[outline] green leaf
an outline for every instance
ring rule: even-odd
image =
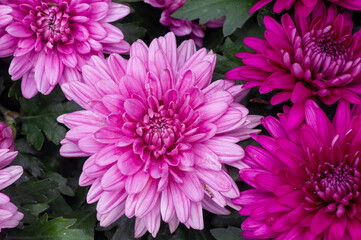
[[[39,177],[43,175],[43,163],[37,158],[29,154],[19,152],[17,157],[13,163],[14,164],[22,166],[23,168],[33,176],[35,177]]]
[[[41,213],[48,204],[59,196],[58,183],[54,182],[49,179],[40,180],[40,181],[33,178],[27,181],[17,185],[13,185],[3,190],[6,195],[11,196],[11,201],[16,205],[20,207],[19,210],[20,212],[24,213],[24,219],[21,221],[24,223],[33,223],[39,213]],[[23,180],[27,176],[23,175],[19,181]]]
[[[22,121],[22,134],[26,135],[26,138],[29,144],[33,146],[36,150],[40,150],[44,142],[44,134],[48,140],[58,145],[60,141],[64,138],[66,131],[67,130],[56,121],[57,117],[65,113],[71,112],[81,109],[73,102],[68,102],[62,103],[65,99],[64,95],[61,93],[59,88],[57,88],[48,96],[38,94],[38,95],[31,99],[20,98],[20,105],[26,116],[19,117]]]
[[[76,217],[77,219],[76,223],[72,226],[73,228],[82,229],[83,229],[84,233],[90,237],[94,236],[94,227],[96,223],[96,212],[95,207],[94,207],[87,205],[86,207],[80,210],[74,211],[71,217]],[[129,231],[133,230],[134,226],[133,228],[129,229],[130,228],[126,229]]]
[[[40,128],[37,125],[37,121],[35,120],[30,119],[26,121],[25,121],[22,126],[22,134],[25,134],[26,136],[27,141],[32,145],[33,145],[35,149],[40,150],[42,146],[44,141],[44,137],[42,133]]]
[[[249,37],[258,37],[256,38],[264,39],[264,33],[266,29],[263,25],[261,26],[260,27],[257,21],[253,19],[249,19],[244,25],[241,29],[238,29],[230,36],[235,45],[243,45],[245,52],[254,52],[254,50],[244,45],[243,44],[244,40],[244,38]]]
[[[134,230],[133,232],[134,226],[134,220],[130,219],[125,216],[123,216],[116,222],[118,223],[117,228],[117,229],[111,239],[112,240],[120,240],[118,239],[127,240],[132,240],[134,235]]]
[[[226,230],[226,228],[219,228],[211,229],[210,231],[214,238],[218,240],[241,240],[245,239],[242,236],[242,231],[240,228],[232,227],[229,226]]]
[[[134,23],[125,23],[121,24],[119,23],[117,24],[113,24],[117,27],[122,30],[122,31],[124,35],[124,40],[131,44],[139,39],[140,39],[145,35],[147,30],[145,28],[141,27]]]
[[[208,49],[212,49],[214,51],[218,51],[220,45],[223,43],[224,39],[222,36],[222,29],[220,28],[216,28],[218,29],[207,29],[205,33],[205,37],[204,39],[203,46]]]
[[[164,26],[159,23],[159,19],[161,15],[162,10],[157,8],[152,7],[150,4],[147,4],[142,1],[138,2],[139,1],[132,1],[131,6],[134,10],[134,12],[127,16],[124,20],[125,22],[133,24],[138,26],[138,29],[133,31],[141,33],[141,29],[146,29],[146,36],[142,39],[147,42],[148,38],[152,39],[166,34],[170,29]],[[123,31],[122,27],[119,28]],[[124,34],[126,38],[126,33],[124,33]],[[121,22],[126,24],[123,21]],[[132,25],[127,25],[130,26]]]
[[[252,16],[248,14],[250,8],[258,1],[256,0],[194,0],[188,0],[183,7],[178,10],[171,16],[178,19],[185,19],[191,21],[199,18],[200,24],[204,24],[209,21],[214,20],[226,16],[223,28],[223,34],[227,36],[233,33],[237,28],[241,28],[245,22]]]
[[[50,209],[53,211],[49,212],[48,210],[49,217],[54,218],[58,216],[63,216],[71,218],[76,217],[76,216],[69,217],[69,213],[70,215],[73,211],[73,209],[69,205],[61,194],[59,194],[56,199],[49,203]]]
[[[35,204],[26,204],[21,208],[24,209],[30,212],[32,215],[37,216],[41,213],[45,211],[45,210],[49,208],[49,205],[44,203],[39,203]]]
[[[20,97],[21,95],[22,97],[21,90],[21,81],[17,81],[13,83],[8,92],[8,97],[13,97],[18,100]]]
[[[19,185],[13,186],[4,190],[4,192],[11,197],[12,202],[19,206],[23,204],[30,203],[47,203],[56,198],[59,193],[57,189],[58,185],[57,183],[49,179],[39,180],[33,179]]]
[[[216,215],[212,218],[211,222],[212,226],[216,227],[217,228],[223,228],[229,226],[231,226],[239,228],[246,217],[239,214],[239,212],[233,209],[231,209],[231,213],[227,215]],[[241,182],[237,184],[240,185],[238,186],[243,187],[243,182]],[[241,191],[246,189],[244,189],[240,188]]]
[[[85,234],[83,230],[79,229],[71,229],[70,227],[74,225],[77,219],[65,219],[61,217],[53,219],[49,221],[46,213],[41,218],[24,229],[19,235],[24,239],[39,240],[39,239],[44,240],[92,240],[93,238]],[[11,239],[11,237],[8,238]]]
[[[23,153],[32,154],[36,154],[36,150],[27,143],[25,138],[19,138],[21,139],[16,139],[14,140],[15,148],[18,151]]]
[[[217,54],[217,63],[215,67],[213,78],[213,80],[224,79],[225,79],[225,73],[230,70],[234,68],[239,67],[242,63],[242,61],[238,58],[234,56],[237,53],[243,51],[243,48],[241,44],[241,46],[237,46],[230,38],[227,38],[223,46],[223,54],[225,55],[221,55]]]
[[[60,192],[61,193],[68,196],[73,196],[75,195],[73,190],[67,184],[67,179],[62,176],[58,173],[54,172],[46,172],[45,177],[46,177],[58,183],[59,187],[58,188]]]
[[[266,16],[270,16],[274,18],[276,18],[276,15],[274,11],[273,12],[273,7],[269,4],[261,8],[258,12],[257,17],[258,25],[264,27],[264,17]]]

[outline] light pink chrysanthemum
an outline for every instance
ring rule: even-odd
[[[341,99],[354,103],[360,103],[361,83],[361,41],[359,41],[360,33],[352,34],[353,24],[350,13],[342,10],[339,14],[334,4],[327,10],[324,3],[320,2],[316,7],[311,17],[302,18],[296,16],[296,26],[288,14],[282,15],[282,25],[269,17],[265,17],[264,22],[267,29],[264,35],[266,40],[250,37],[244,40],[246,45],[254,49],[257,53],[238,53],[237,56],[243,59],[244,66],[233,69],[226,74],[226,78],[247,81],[245,87],[260,86],[260,93],[267,93],[277,89],[283,90],[272,97],[271,104],[277,104],[289,100],[294,104],[291,111],[299,114],[291,114],[296,118],[289,122],[288,127],[293,128],[302,122],[304,118],[304,105],[306,100],[317,97],[327,104],[332,104]]]
[[[5,167],[12,162],[17,155],[17,152],[13,151],[14,144],[13,143],[13,137],[11,128],[4,124],[5,123],[0,122],[0,185],[0,191],[15,182],[22,174],[23,170],[21,166],[13,166]],[[11,228],[16,227],[19,223],[19,221],[23,218],[23,214],[17,211],[17,207],[12,203],[10,202],[10,198],[6,195],[0,192],[0,231],[4,228]]]
[[[252,146],[246,146],[246,156],[243,161],[252,167],[240,171],[241,178],[247,183],[255,188],[241,192],[240,198],[233,200],[234,203],[242,206],[240,214],[249,216],[242,224],[244,238],[254,239],[275,238],[279,240],[299,239],[316,240],[333,240],[359,239],[361,232],[361,165],[360,161],[361,143],[361,129],[360,106],[351,112],[349,103],[340,100],[337,111],[332,123],[314,101],[307,100],[305,110],[305,123],[292,131],[284,127],[291,113],[286,109],[285,114],[280,114],[279,119],[272,117],[266,117],[262,123],[272,137],[256,135],[252,136],[263,148]]]
[[[176,11],[184,5],[187,0],[144,0],[144,2],[149,4],[154,7],[164,9],[161,16],[160,23],[165,26],[170,26],[170,30],[177,36],[184,36],[189,35],[195,41],[197,45],[202,46],[203,44],[203,39],[205,35],[203,30],[197,21],[190,21],[172,18],[170,15]],[[222,27],[224,22],[224,17],[219,19],[207,22],[206,26],[209,28],[217,28]]]
[[[85,82],[70,82],[62,86],[63,91],[86,110],[62,115],[58,120],[71,128],[62,142],[61,155],[66,157],[91,156],[84,164],[79,182],[81,186],[91,185],[87,198],[88,203],[98,202],[97,211],[101,226],[107,226],[124,214],[128,217],[136,216],[135,236],[139,237],[148,230],[154,237],[159,229],[161,218],[168,224],[172,233],[180,222],[195,229],[203,229],[202,208],[217,214],[226,214],[230,212],[223,207],[228,205],[232,206],[230,199],[239,196],[238,188],[226,171],[225,164],[242,169],[243,150],[236,142],[248,138],[250,133],[259,131],[252,128],[259,124],[260,116],[248,115],[248,110],[237,102],[247,94],[240,85],[235,85],[231,81],[219,80],[210,84],[216,60],[216,55],[203,49],[197,51],[192,40],[185,41],[177,49],[175,35],[171,32],[165,36],[154,40],[148,48],[142,41],[135,42],[131,47],[129,61],[113,53],[106,61],[97,57],[92,57],[92,64],[83,67],[83,77]]]
[[[42,0],[0,0],[4,5],[0,6],[0,57],[14,56],[9,68],[9,72],[13,80],[17,80],[22,77],[22,90],[24,97],[31,98],[38,92],[48,95],[58,83],[75,80],[80,80],[80,70],[85,61],[93,55],[99,55],[103,53],[123,53],[129,51],[129,44],[123,40],[123,35],[120,29],[108,23],[124,17],[129,13],[129,7],[106,0]]]
[[[295,6],[295,11],[297,15],[302,16],[308,16],[313,10],[317,4],[317,2],[322,0],[275,0],[275,2],[273,10],[274,12],[279,13],[285,10],[287,10],[291,9],[294,4]],[[327,0],[330,2],[338,5],[347,9],[359,11],[361,10],[361,1],[355,0]],[[260,0],[259,2],[254,5],[251,9],[249,13],[252,13],[258,10],[269,3],[273,1],[274,0]]]

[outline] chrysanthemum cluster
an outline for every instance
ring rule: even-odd
[[[360,107],[358,106],[351,112],[349,104],[343,101],[339,104],[335,117],[331,123],[324,112],[311,100],[306,102],[305,113],[306,118],[305,123],[293,130],[288,130],[285,125],[291,114],[287,108],[284,114],[280,114],[278,119],[271,117],[267,117],[263,120],[263,124],[271,136],[253,135],[254,139],[264,148],[249,146],[245,149],[247,154],[243,161],[252,167],[243,169],[239,173],[244,181],[255,188],[242,192],[240,197],[233,202],[241,206],[240,214],[250,216],[242,224],[243,236],[250,239],[268,238],[287,239],[358,239],[361,227],[360,211],[361,197],[360,193],[361,185],[361,165],[359,155],[361,151],[361,128]]]
[[[78,185],[90,186],[87,197],[87,203],[96,203],[97,217],[101,226],[108,226],[124,215],[130,218],[135,217],[135,237],[140,237],[148,231],[156,237],[162,220],[168,224],[172,234],[182,222],[187,228],[204,229],[203,210],[218,214],[228,214],[230,208],[240,210],[240,215],[249,216],[242,224],[243,236],[249,239],[304,239],[308,240],[359,239],[361,235],[361,97],[361,34],[354,31],[351,11],[344,9],[361,10],[361,2],[349,0],[329,0],[328,8],[322,0],[260,0],[249,12],[255,11],[273,1],[276,14],[295,7],[295,14],[283,14],[280,23],[268,16],[264,18],[265,39],[249,37],[243,41],[256,52],[242,52],[235,55],[243,60],[244,65],[229,71],[225,76],[229,79],[211,82],[217,55],[204,49],[196,50],[195,41],[200,47],[205,33],[198,22],[172,18],[171,14],[184,5],[187,0],[143,0],[150,5],[163,9],[160,22],[174,32],[153,40],[149,46],[139,39],[129,47],[120,29],[110,24],[126,16],[130,11],[129,7],[107,0],[0,0],[0,57],[13,56],[9,71],[14,81],[22,78],[23,97],[30,98],[39,92],[48,95],[59,82],[66,97],[80,105],[83,110],[62,115],[57,119],[70,129],[61,143],[60,154],[65,157],[86,157]],[[261,121],[261,116],[249,115],[248,109],[239,103],[248,93],[245,88],[258,87],[261,93],[277,92],[271,99],[271,104],[290,103],[278,117],[268,116],[261,122],[271,136],[257,135],[260,130],[254,129]],[[16,156],[12,132],[7,125],[0,123],[0,191],[20,178],[23,171],[21,166],[8,166]],[[0,193],[0,229],[15,227],[23,217],[7,195]],[[241,192],[228,173],[229,166],[240,169],[240,178],[254,188]],[[317,104],[317,100],[327,105],[338,104],[332,123]],[[246,154],[238,142],[251,137],[262,146],[246,146]],[[176,36],[190,35],[194,40],[185,41],[177,48]],[[224,18],[206,23],[207,27],[214,28],[222,26]],[[245,85],[236,85],[233,80],[247,81]],[[125,59],[117,53],[129,53]]]
[[[189,21],[181,19],[176,19],[171,17],[170,15],[183,6],[187,0],[144,0],[144,2],[149,4],[154,7],[163,9],[163,11],[160,19],[160,23],[165,26],[170,26],[170,30],[177,36],[183,36],[188,35],[195,41],[198,46],[203,46],[203,39],[205,35],[204,31],[197,21]],[[223,26],[224,18],[221,19],[210,21],[205,24],[209,28],[218,28]]]
[[[195,229],[203,229],[202,208],[217,214],[226,214],[230,212],[224,206],[234,207],[230,200],[239,195],[238,188],[226,171],[225,164],[241,169],[244,164],[240,161],[244,155],[243,149],[236,142],[248,138],[250,133],[259,132],[252,128],[259,124],[260,116],[248,115],[248,110],[237,102],[247,93],[241,87],[230,81],[220,80],[210,83],[216,59],[214,54],[203,49],[197,51],[192,40],[185,41],[177,49],[175,35],[170,33],[163,37],[153,40],[149,48],[141,41],[135,42],[131,47],[129,61],[114,53],[106,60],[94,56],[91,63],[83,67],[84,82],[72,82],[64,84],[62,88],[66,95],[82,106],[85,110],[59,116],[59,121],[71,128],[62,142],[61,154],[68,157],[81,156],[90,156],[84,165],[80,181],[81,186],[91,185],[87,198],[88,203],[97,202],[97,217],[100,221],[101,226],[107,226],[124,214],[128,217],[136,217],[135,236],[140,237],[148,230],[154,237],[159,230],[161,219],[169,224],[171,233],[175,230],[180,222]]]
[[[85,61],[89,60],[91,56],[96,55],[101,56],[103,52],[108,53],[123,53],[129,51],[129,44],[123,40],[123,35],[120,29],[108,23],[124,17],[129,13],[129,8],[121,4],[111,2],[111,0],[23,0],[1,0],[0,11],[0,57],[14,56],[9,68],[9,72],[13,80],[22,79],[21,87],[24,97],[30,98],[39,92],[49,94],[58,83],[81,80],[80,71]]]
[[[303,16],[308,16],[313,10],[317,4],[320,0],[274,0],[276,1],[270,0],[259,0],[251,9],[249,13],[252,13],[258,10],[271,2],[275,2],[274,4],[273,11],[277,13],[279,13],[285,10],[288,10],[295,6],[295,13],[300,16],[305,17]],[[355,10],[360,11],[361,9],[361,2],[356,0],[328,0],[328,1],[338,5],[347,9]]]
[[[288,128],[293,128],[302,122],[304,118],[304,105],[307,99],[318,97],[322,101],[327,104],[332,104],[341,99],[357,104],[361,102],[359,95],[361,91],[361,44],[358,33],[353,34],[353,23],[350,12],[339,11],[334,4],[327,10],[323,2],[319,2],[311,16],[304,18],[296,15],[296,25],[288,14],[282,15],[282,25],[270,17],[265,17],[264,22],[267,29],[264,35],[266,40],[250,37],[245,39],[245,44],[255,50],[257,53],[237,53],[238,57],[242,58],[245,65],[229,71],[226,76],[230,79],[248,81],[244,87],[260,86],[259,91],[264,94],[276,90],[283,90],[273,96],[271,100],[271,104],[278,104],[290,100],[293,104],[291,111],[298,114],[292,114],[294,118],[288,124]]]
[[[279,119],[269,116],[261,121],[271,136],[251,135],[262,147],[246,146],[246,155],[243,161],[251,167],[240,170],[241,179],[254,188],[241,192],[241,196],[232,202],[241,206],[240,215],[250,216],[242,223],[243,236],[248,239],[331,239],[359,239],[361,224],[360,218],[361,194],[361,167],[359,157],[361,142],[360,134],[361,54],[360,33],[353,33],[353,22],[351,13],[334,5],[326,7],[323,1],[296,1],[295,8],[295,22],[288,13],[283,15],[280,24],[270,17],[265,17],[264,22],[266,29],[265,40],[251,37],[245,39],[245,44],[253,49],[257,53],[238,53],[237,56],[243,59],[244,65],[228,72],[226,76],[230,79],[246,81],[245,87],[259,86],[260,93],[266,93],[276,90],[281,90],[271,98],[271,104],[278,104],[290,100],[292,107],[284,106],[284,114],[279,114]],[[314,101],[309,99],[319,99],[329,106],[339,101],[336,113],[331,124],[326,114]],[[361,10],[361,4],[357,1],[331,1],[341,6],[356,10]],[[283,1],[278,0],[274,6],[275,13],[286,9],[290,9],[295,1]],[[260,1],[251,11],[255,10],[272,1]],[[355,104],[351,112],[350,103]]]
[[[13,136],[11,128],[4,123],[0,122],[0,190],[2,190],[14,182],[22,175],[23,171],[22,166],[11,166],[5,167],[12,162],[17,155],[17,152],[14,151],[14,147]],[[0,231],[4,228],[11,228],[16,227],[19,223],[19,221],[23,218],[23,214],[17,211],[17,207],[12,203],[10,202],[10,198],[6,195],[0,192]]]

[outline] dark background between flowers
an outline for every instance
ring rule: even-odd
[[[19,180],[4,191],[25,215],[18,227],[13,229],[4,229],[0,234],[0,239],[39,240],[124,240],[133,239],[134,230],[134,219],[129,219],[124,216],[107,228],[100,227],[96,220],[95,204],[90,205],[86,203],[86,196],[88,188],[78,186],[78,180],[85,158],[62,158],[59,154],[60,142],[66,134],[66,128],[57,122],[56,118],[61,114],[81,109],[73,102],[67,101],[58,86],[49,96],[38,95],[29,100],[23,98],[20,89],[20,81],[15,82],[11,81],[8,71],[10,58],[0,59],[0,120],[10,125],[16,133],[15,142],[15,148],[19,153],[13,164],[23,166],[24,174]],[[242,61],[233,55],[238,52],[251,50],[242,44],[245,36],[262,37],[265,29],[263,25],[263,17],[267,15],[279,19],[281,15],[275,15],[272,11],[272,4],[265,7],[255,14],[248,16],[248,10],[258,0],[188,0],[187,4],[172,15],[177,18],[191,20],[201,17],[200,24],[223,16],[227,16],[224,27],[219,29],[207,29],[204,41],[204,47],[217,53],[217,62],[213,79],[224,79],[225,72],[242,64]],[[156,239],[173,240],[207,240],[211,239],[224,240],[238,240],[242,239],[240,226],[244,218],[233,210],[230,216],[218,216],[204,211],[204,217],[205,229],[201,231],[188,229],[181,223],[174,234],[170,234],[167,225],[163,223]],[[138,39],[142,39],[148,44],[153,38],[162,36],[168,32],[168,28],[161,25],[159,21],[161,10],[154,8],[140,0],[113,0],[113,2],[124,3],[131,7],[132,11],[127,17],[114,24],[122,30],[128,43],[132,43]],[[252,89],[249,94],[242,102],[249,109],[251,114],[270,115],[276,116],[277,113],[282,111],[282,106],[273,106],[268,103],[272,94],[260,95],[257,89]],[[355,31],[361,30],[361,14],[353,12]],[[336,106],[327,106],[320,104],[329,115],[333,115]],[[234,180],[238,180],[238,170],[229,168],[230,173]],[[252,140],[247,140],[240,143],[242,147],[252,144],[257,144]],[[245,183],[237,182],[241,191],[249,188]],[[151,234],[147,233],[140,239],[152,239]],[[178,43],[187,38],[178,38]]]

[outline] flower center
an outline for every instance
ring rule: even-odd
[[[303,53],[305,57],[303,60],[303,65],[308,67],[311,71],[315,78],[317,73],[323,73],[323,79],[326,80],[331,79],[341,72],[338,71],[343,71],[347,63],[350,64],[348,60],[352,60],[352,53],[348,47],[345,47],[349,41],[350,37],[349,35],[339,36],[337,32],[333,30],[331,26],[327,26],[322,30],[313,30],[305,34],[302,39],[302,45]]]
[[[360,185],[361,173],[355,168],[345,164],[342,164],[336,167],[327,162],[322,165],[320,165],[316,174],[313,174],[307,171],[310,178],[310,181],[313,185],[314,193],[319,197],[325,202],[327,203],[327,211],[331,212],[336,211],[336,216],[340,217],[345,214],[345,207],[349,206],[352,208],[354,200],[360,196],[360,191],[359,187]]]
[[[178,116],[175,112],[173,108],[165,109],[164,105],[162,105],[158,108],[158,112],[154,112],[150,107],[148,110],[148,114],[145,115],[142,122],[138,122],[136,128],[136,132],[143,140],[143,142],[147,145],[147,149],[153,153],[154,157],[158,158],[159,156],[170,152],[174,149],[174,145],[179,142],[183,139],[182,134],[185,130],[184,124],[181,123]]]
[[[347,56],[345,47],[341,44],[345,41],[345,39],[341,40],[334,40],[331,35],[330,33],[323,33],[321,36],[317,37],[313,36],[313,37],[309,39],[311,40],[310,44],[308,44],[312,46],[307,46],[306,49],[308,48],[308,51],[313,51],[322,55],[327,56],[332,58],[332,60],[336,60],[340,58],[343,59]]]
[[[70,37],[69,19],[70,15],[65,12],[68,7],[66,3],[59,5],[56,3],[43,3],[35,8],[36,11],[30,13],[35,20],[30,25],[33,31],[37,33],[37,36],[48,42],[47,43],[47,47],[52,48],[54,43],[61,42],[67,42]]]

